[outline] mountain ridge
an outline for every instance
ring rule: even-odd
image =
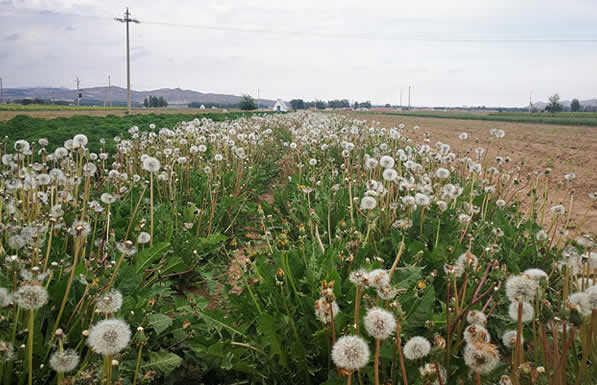
[[[218,104],[225,105],[238,104],[241,100],[241,96],[228,94],[208,93],[185,89],[177,88],[162,88],[154,90],[142,91],[131,90],[131,101],[134,103],[143,103],[144,99],[150,96],[163,97],[168,101],[169,105],[183,105],[191,103]],[[77,90],[60,87],[23,87],[19,88],[4,88],[4,99],[10,99],[35,98],[60,101],[75,101],[77,96]],[[109,94],[111,91],[111,98],[113,102],[126,102],[127,98],[127,89],[116,86],[112,86],[110,91],[110,87],[96,87],[82,88],[78,91],[82,94],[82,100],[89,100],[101,102],[110,98]],[[255,101],[266,106],[272,106],[276,101],[263,98]]]

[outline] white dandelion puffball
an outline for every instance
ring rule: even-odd
[[[118,311],[121,307],[123,302],[123,297],[120,291],[113,289],[108,293],[106,293],[99,296],[96,301],[96,310],[101,313],[114,313]]]
[[[74,148],[77,148],[86,146],[88,142],[88,139],[86,135],[82,134],[78,134],[73,137],[73,142]]]
[[[150,242],[151,238],[150,234],[146,232],[140,232],[138,236],[137,241],[140,244],[145,244],[149,242]]]
[[[592,313],[592,309],[589,301],[590,297],[588,293],[582,292],[578,292],[569,296],[567,301],[568,305],[571,305],[584,317],[590,316]]]
[[[537,282],[527,276],[523,275],[519,275],[510,277],[506,282],[506,295],[510,301],[515,301],[530,302],[534,300],[536,295],[536,291],[538,287]]]
[[[481,374],[486,374],[492,371],[499,363],[500,357],[496,346],[489,343],[478,343],[474,344],[467,344],[464,350],[464,357],[466,365],[470,367],[472,370]]]
[[[29,310],[36,310],[40,308],[45,305],[48,301],[48,293],[45,287],[37,285],[22,285],[17,291],[14,295],[13,299],[18,305],[24,309]]]
[[[533,306],[529,303],[523,301],[521,316],[521,322],[525,323],[533,320],[534,314],[534,310]],[[515,302],[510,303],[508,312],[510,317],[513,321],[517,321],[518,319],[519,302]]]
[[[359,270],[351,272],[349,276],[349,280],[356,286],[364,286],[368,284],[368,281],[369,273],[362,269],[359,269]]]
[[[487,323],[487,318],[485,314],[481,311],[477,310],[471,310],[467,315],[467,321],[469,324],[486,325]]]
[[[4,288],[0,288],[0,308],[2,308],[6,307],[10,305],[12,301],[12,296],[8,289]]]
[[[593,310],[597,309],[597,286],[592,286],[584,290],[588,297],[587,300],[587,304],[588,304],[591,310]]]
[[[523,273],[532,279],[536,281],[540,281],[543,279],[548,280],[548,276],[546,272],[538,268],[532,268],[525,270]]]
[[[463,332],[463,336],[464,340],[468,343],[472,343],[478,341],[490,342],[490,335],[486,328],[481,325],[473,324],[466,327]]]
[[[376,199],[370,196],[366,196],[361,199],[360,208],[362,210],[368,210],[375,209],[377,205]]]
[[[369,348],[364,339],[358,336],[343,336],[338,339],[332,350],[332,359],[337,367],[351,371],[357,370],[362,368],[368,363],[370,354]]]
[[[378,289],[388,286],[390,283],[390,279],[388,271],[384,269],[375,269],[368,273],[367,281],[369,286]]]
[[[129,342],[131,337],[131,332],[128,324],[121,320],[115,319],[101,320],[90,329],[87,341],[93,351],[103,355],[111,355],[119,352],[125,348]]]
[[[379,163],[382,167],[386,169],[393,168],[393,167],[395,163],[394,159],[391,157],[386,155],[381,157]]]
[[[72,349],[68,349],[62,352],[58,351],[54,352],[50,358],[49,363],[52,369],[57,372],[61,373],[65,373],[73,371],[78,365],[80,360],[78,353]]]
[[[512,348],[515,345],[517,336],[517,331],[515,330],[508,330],[503,334],[502,339],[503,344],[508,348]],[[524,340],[523,335],[521,335],[520,338],[520,343],[523,344]]]
[[[365,329],[367,330],[368,334],[376,339],[383,340],[389,337],[393,333],[396,326],[396,321],[394,315],[388,311],[378,307],[374,307],[369,310],[364,318]]]
[[[420,336],[415,336],[408,340],[404,346],[403,351],[405,357],[409,360],[413,360],[422,358],[426,356],[430,353],[431,349],[431,345],[429,341],[425,338]]]
[[[15,355],[14,352],[14,348],[13,344],[4,341],[0,341],[0,362],[4,362],[13,360]]]
[[[397,171],[392,168],[388,168],[384,170],[382,174],[383,179],[387,181],[394,181],[398,176],[398,175]]]
[[[159,171],[160,167],[161,166],[159,161],[155,158],[148,156],[143,160],[143,169],[151,173],[155,173]]]
[[[333,312],[333,316],[336,317],[340,310],[338,305],[334,300],[331,305],[331,310],[329,302],[328,302],[325,297],[322,297],[315,302],[315,315],[322,323],[327,324],[331,322],[332,318],[332,314],[330,310]]]
[[[450,171],[444,168],[438,168],[436,171],[435,175],[440,179],[447,179],[450,175]]]

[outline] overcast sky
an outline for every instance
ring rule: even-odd
[[[115,85],[126,86],[125,49],[125,26],[111,19],[120,16],[127,5],[142,24],[131,25],[132,88],[138,90],[177,87],[205,92],[256,95],[259,87],[263,98],[281,98],[370,100],[374,103],[400,103],[400,89],[406,105],[408,85],[413,86],[411,98],[413,105],[450,105],[525,106],[532,89],[534,101],[544,100],[557,91],[563,99],[597,97],[597,0],[555,1],[550,0],[450,1],[301,0],[285,1],[176,0],[166,1],[142,0],[0,0],[0,74],[6,87],[37,86],[75,87],[75,77],[79,76],[83,88],[107,84],[108,74]]]

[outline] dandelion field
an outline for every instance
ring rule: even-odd
[[[234,120],[215,121],[206,117],[174,123],[165,128],[146,120],[114,138],[76,132],[65,143],[53,143],[47,138],[11,138],[2,145],[0,236],[0,384],[431,384],[534,384],[597,384],[597,261],[593,236],[578,226],[584,213],[574,213],[565,205],[549,205],[548,188],[525,206],[517,199],[524,176],[498,149],[507,132],[495,128],[476,141],[463,131],[456,147],[427,138],[419,142],[409,139],[416,127],[382,127],[376,123],[321,112],[240,116]],[[546,184],[546,174],[533,180],[534,188]],[[561,182],[567,188],[573,176]]]

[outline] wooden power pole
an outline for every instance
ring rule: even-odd
[[[127,54],[126,52],[127,66],[127,99],[128,113],[131,114],[131,99],[130,76],[130,56],[129,33],[129,23],[134,23],[138,24],[141,21],[130,18],[130,14],[128,6],[124,14],[124,18],[115,18],[115,20],[126,24],[126,46]]]

